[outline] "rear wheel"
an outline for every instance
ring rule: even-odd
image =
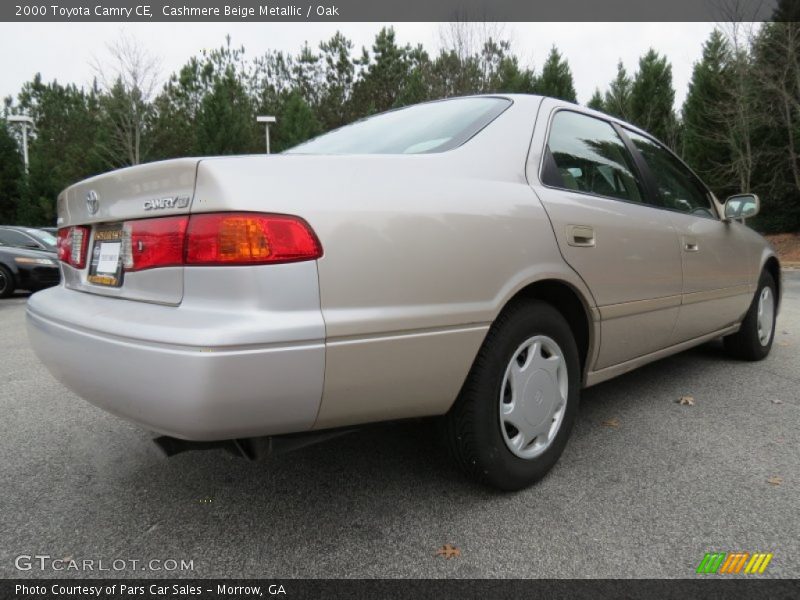
[[[568,323],[556,309],[542,301],[519,302],[506,309],[492,326],[455,404],[445,419],[445,433],[450,452],[463,471],[479,481],[506,490],[518,490],[541,479],[557,461],[565,446],[578,409],[580,369],[577,347]]]
[[[15,289],[15,284],[13,274],[4,266],[0,265],[0,298],[6,298],[12,295]]]
[[[761,275],[755,296],[738,332],[724,338],[724,344],[727,351],[734,357],[746,360],[755,361],[763,359],[769,354],[774,337],[776,315],[777,311],[777,292],[775,282],[770,272],[764,271]]]

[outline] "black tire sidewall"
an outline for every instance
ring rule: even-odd
[[[739,331],[724,338],[724,344],[727,351],[734,357],[742,360],[759,361],[767,357],[770,352],[775,337],[778,305],[777,285],[772,275],[766,271],[762,271],[757,288],[747,312],[740,326]],[[766,346],[762,345],[758,337],[758,306],[760,295],[766,286],[772,290],[774,302],[774,309],[771,338]]]
[[[544,476],[556,462],[564,449],[578,410],[581,373],[577,347],[569,326],[561,314],[551,306],[542,302],[533,302],[515,307],[492,335],[483,351],[483,360],[477,373],[474,391],[476,450],[479,462],[489,483],[503,489],[514,490],[524,487]],[[501,430],[499,407],[501,385],[507,367],[513,355],[522,343],[536,335],[544,335],[554,340],[560,348],[567,364],[568,376],[568,394],[566,411],[560,429],[550,447],[542,454],[532,459],[523,459],[513,454],[506,445]]]
[[[754,352],[759,358],[764,358],[769,354],[775,337],[778,305],[777,288],[772,275],[765,270],[761,275],[756,293],[745,324],[747,328],[748,341],[752,344]],[[758,335],[758,307],[760,295],[765,287],[770,287],[774,303],[773,308],[773,316],[772,329],[769,341],[766,346],[761,344]]]
[[[2,274],[6,281],[6,285],[5,289],[0,289],[0,298],[5,298],[9,297],[14,293],[15,289],[15,282],[13,274],[4,266],[0,265],[0,270]]]

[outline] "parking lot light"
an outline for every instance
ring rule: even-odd
[[[276,123],[276,117],[272,116],[257,116],[257,122],[265,124],[266,152],[268,154],[270,154],[270,124]]]

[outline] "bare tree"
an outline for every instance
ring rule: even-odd
[[[800,22],[777,22],[767,25],[763,36],[756,43],[760,44],[758,63],[753,74],[770,102],[770,110],[765,112],[765,120],[783,132],[784,147],[779,149],[779,160],[777,164],[787,165],[795,188],[800,193],[800,157],[798,153],[798,134],[800,134]],[[781,166],[777,171],[782,171],[785,166]]]
[[[464,82],[460,87],[465,89],[455,89],[457,93],[482,92],[489,91],[490,83],[498,65],[497,60],[505,54],[510,54],[511,39],[502,23],[483,21],[466,20],[466,18],[441,25],[439,29],[440,51],[453,54],[458,60],[461,73],[469,80],[469,74],[475,72],[479,82]],[[478,89],[468,89],[477,85]]]
[[[730,150],[732,161],[729,172],[737,179],[740,191],[750,191],[758,152],[753,143],[753,137],[759,118],[752,84],[751,51],[755,28],[755,24],[742,21],[742,4],[737,0],[732,0],[726,4],[720,5],[726,12],[727,21],[718,24],[719,29],[723,32],[730,48],[730,79],[732,87],[729,101],[715,108],[717,119],[724,127],[713,136],[727,143]]]
[[[463,60],[481,54],[486,44],[491,40],[507,39],[506,29],[503,23],[485,22],[459,20],[440,25],[439,31],[440,47],[447,50],[454,50],[457,56]]]
[[[141,163],[143,152],[143,137],[151,112],[151,104],[160,82],[160,64],[157,58],[147,52],[143,45],[123,31],[115,41],[107,45],[108,59],[104,61],[96,57],[91,61],[96,78],[104,93],[102,104],[108,124],[108,137],[101,145],[108,161],[116,165],[135,165]]]

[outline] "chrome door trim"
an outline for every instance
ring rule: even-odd
[[[716,300],[741,295],[752,295],[755,291],[752,285],[748,284],[742,284],[734,286],[683,294],[681,305],[687,305]]]
[[[681,302],[681,295],[677,294],[669,296],[658,298],[634,301],[599,307],[602,320],[610,320],[639,314],[672,308],[680,306]]]

